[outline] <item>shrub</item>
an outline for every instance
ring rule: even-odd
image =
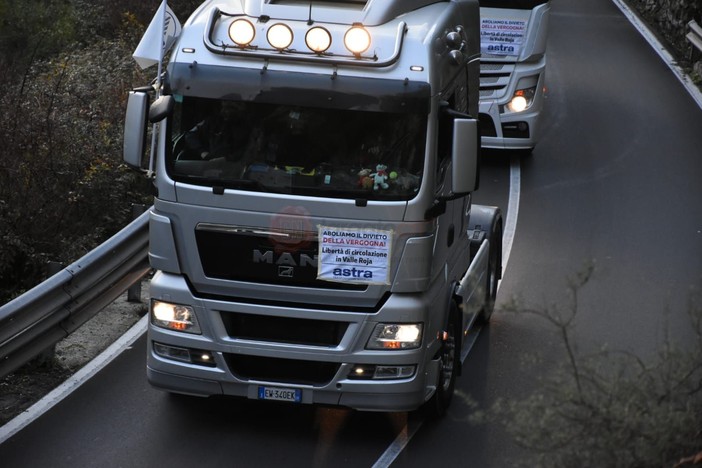
[[[38,283],[43,277],[44,266],[48,260],[71,263],[131,221],[131,203],[149,203],[149,184],[121,163],[122,132],[127,89],[147,83],[153,78],[141,72],[130,57],[140,37],[137,21],[127,22],[124,15],[120,36],[110,39],[97,37],[84,46],[74,42],[72,47],[43,60],[35,59],[0,91],[0,142],[0,225],[0,301],[4,301]],[[60,2],[49,2],[49,7]]]
[[[589,280],[592,270],[588,270],[569,286],[573,308],[564,311],[545,308],[525,308],[514,301],[505,309],[510,312],[536,314],[553,326],[561,338],[567,362],[541,383],[539,390],[521,400],[501,400],[484,412],[477,411],[472,419],[477,423],[496,419],[502,422],[517,444],[526,449],[535,458],[524,462],[525,466],[554,467],[672,467],[680,460],[702,451],[702,307],[691,305],[689,311],[691,324],[696,336],[695,346],[690,349],[681,348],[668,340],[653,358],[646,360],[628,352],[603,349],[593,354],[586,355],[578,353],[573,344],[572,332],[578,309],[578,292]]]

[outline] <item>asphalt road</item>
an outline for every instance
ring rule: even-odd
[[[596,266],[592,280],[581,290],[575,336],[580,349],[594,349],[606,344],[645,355],[653,353],[668,336],[683,343],[690,339],[686,311],[690,290],[702,286],[702,111],[665,64],[609,0],[558,0],[553,6],[550,28],[547,101],[544,133],[532,156],[521,160],[521,186],[518,222],[510,257],[500,288],[498,308],[514,297],[524,305],[569,305],[566,282],[589,264]],[[482,330],[466,362],[450,412],[441,422],[429,423],[405,414],[367,414],[338,409],[287,406],[217,398],[205,400],[169,396],[148,387],[144,374],[145,341],[143,337],[102,371],[45,414],[0,446],[0,464],[4,467],[191,467],[267,466],[304,467],[384,466],[405,467],[448,465],[502,468],[521,455],[498,424],[477,427],[468,423],[467,395],[485,408],[499,398],[518,398],[538,387],[538,375],[522,361],[524,356],[540,352],[546,361],[538,368],[544,371],[564,357],[554,330],[537,317],[497,311],[490,326]],[[511,154],[490,157],[483,170],[479,203],[497,204],[507,211]]]

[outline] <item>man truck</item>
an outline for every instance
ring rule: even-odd
[[[538,140],[540,120],[544,102],[546,62],[546,43],[551,4],[549,0],[480,0],[481,20],[481,42],[480,109],[479,117],[482,134],[482,144],[483,148],[517,150],[528,153],[534,148]]]
[[[222,395],[305,404],[335,405],[366,411],[410,411],[422,408],[440,416],[449,404],[460,369],[462,344],[491,314],[501,273],[502,215],[498,208],[473,204],[471,194],[478,188],[480,139],[478,119],[479,55],[479,8],[477,0],[221,0],[203,2],[184,25],[161,75],[152,85],[130,92],[125,127],[125,162],[152,175],[156,194],[150,214],[150,262],[155,272],[150,287],[147,376],[151,385],[169,392],[201,396]],[[146,165],[145,137],[148,121],[154,123],[153,163]]]

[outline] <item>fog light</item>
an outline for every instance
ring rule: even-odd
[[[415,366],[377,366],[375,372],[374,379],[395,379],[408,378],[414,375]]]
[[[381,380],[402,379],[411,378],[415,373],[416,366],[412,365],[395,366],[385,365],[379,365],[359,364],[353,366],[348,376],[348,380]]]
[[[394,350],[411,349],[419,347],[421,343],[422,328],[422,324],[377,324],[366,346],[367,349],[377,349]]]
[[[163,358],[192,364],[201,365],[207,367],[215,367],[216,365],[213,355],[208,351],[172,346],[156,342],[153,342],[153,350],[155,354]]]
[[[165,358],[190,363],[191,361],[189,350],[185,348],[174,347],[154,342],[153,347],[154,352],[158,355]]]
[[[367,380],[372,378],[375,372],[375,365],[363,364],[357,364],[359,365],[354,365],[349,374],[348,378],[352,380]]]

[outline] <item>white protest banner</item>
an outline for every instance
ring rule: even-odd
[[[318,279],[337,282],[364,284],[389,284],[390,278],[390,265],[392,242],[392,230],[360,229],[319,226],[319,250]]]
[[[524,20],[489,18],[481,18],[480,38],[481,44],[481,53],[495,55],[520,55],[522,46],[524,42],[528,22]]]

